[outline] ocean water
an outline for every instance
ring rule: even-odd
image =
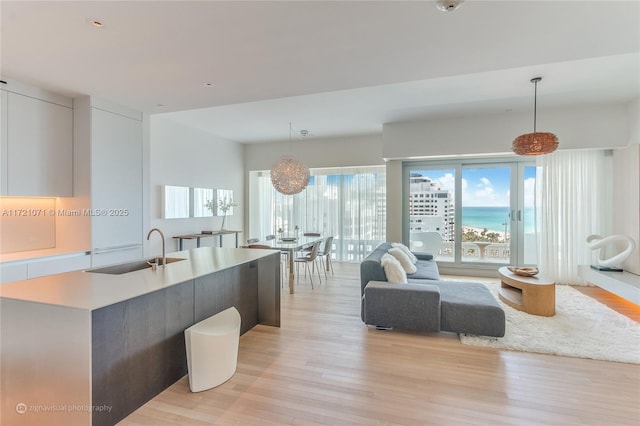
[[[464,226],[490,230],[503,233],[505,229],[504,222],[506,219],[507,227],[507,232],[511,232],[511,222],[509,217],[510,207],[462,207],[462,226]],[[534,218],[534,212],[533,208],[526,208],[524,211],[524,229],[525,233],[531,233],[535,231]]]

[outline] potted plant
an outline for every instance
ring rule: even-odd
[[[223,218],[220,230],[223,231],[225,230],[226,220],[227,214],[232,207],[237,206],[237,204],[233,202],[232,198],[225,198],[218,201],[217,206],[217,210],[223,212]],[[205,204],[205,207],[209,209],[212,213],[216,214],[216,206],[212,200],[208,200]]]

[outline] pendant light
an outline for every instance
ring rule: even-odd
[[[291,155],[292,143],[291,137],[292,131],[291,123],[289,123],[289,132],[290,154],[282,156],[271,169],[270,174],[272,184],[275,189],[279,192],[286,195],[290,195],[299,193],[307,187],[310,177],[310,172],[308,167],[303,163]]]
[[[536,129],[537,107],[537,85],[542,79],[542,77],[536,77],[530,80],[535,85],[534,100],[534,124],[533,133],[529,133],[518,136],[513,142],[512,149],[516,154],[526,156],[532,156],[550,153],[556,150],[559,144],[557,136],[555,134],[546,132],[537,132]]]

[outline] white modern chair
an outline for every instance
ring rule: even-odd
[[[306,268],[305,273],[305,277],[308,271],[310,279],[312,290],[313,288],[313,279],[311,270],[309,267],[309,263],[313,263],[315,265],[316,260],[318,255],[319,247],[321,241],[317,241],[312,245],[310,253],[306,255],[294,258],[294,262],[297,264],[304,263]],[[321,278],[319,268],[318,269],[318,278],[321,283]],[[298,276],[299,278],[299,271]]]
[[[433,255],[434,259],[438,256],[440,249],[442,245],[442,239],[441,235],[437,232],[411,232],[410,237],[410,243],[411,251],[429,253]]]
[[[241,323],[241,317],[236,307],[231,307],[200,322],[184,330],[189,381],[189,386],[192,392],[200,392],[218,386],[232,377],[236,373]]]
[[[322,269],[323,269],[325,274],[325,278],[327,278],[327,273],[326,275],[327,268],[331,268],[332,275],[336,275],[333,270],[333,266],[331,260],[331,253],[333,242],[333,236],[330,236],[325,240],[323,248],[318,253],[318,257],[320,260]],[[326,257],[326,265],[323,260]]]

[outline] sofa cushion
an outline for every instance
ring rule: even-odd
[[[371,252],[360,264],[361,287],[362,295],[365,287],[369,281],[386,281],[387,279],[381,264],[381,257],[386,254],[391,245],[390,243],[382,243]]]
[[[386,254],[381,257],[381,263],[385,273],[388,282],[395,283],[407,283],[407,277],[406,273],[404,269],[400,263],[396,258],[389,254]]]
[[[440,279],[438,268],[436,262],[433,260],[426,261],[424,260],[419,260],[416,264],[417,271],[409,277],[410,281],[413,280],[436,280]]]
[[[389,254],[396,258],[403,268],[408,275],[413,274],[417,271],[417,267],[411,260],[407,254],[400,248],[395,247],[388,250],[388,254]]]
[[[480,283],[448,281],[438,281],[434,283],[439,287],[441,298],[441,330],[459,333],[499,337],[503,337],[505,332],[505,314],[487,287]]]
[[[433,259],[433,255],[429,253],[423,253],[417,252],[412,254],[419,260],[431,260]]]
[[[367,324],[376,326],[418,331],[439,331],[441,319],[440,296],[438,287],[434,285],[422,284],[393,284],[386,282],[370,281],[364,289],[364,310],[363,321]]]
[[[395,242],[390,245],[394,248],[398,248],[405,252],[410,259],[412,263],[416,263],[418,259],[410,250],[408,247],[401,243],[399,243]]]

